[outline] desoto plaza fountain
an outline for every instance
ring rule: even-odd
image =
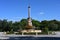
[[[25,32],[26,33],[28,34],[29,33],[35,33],[37,36],[39,32],[40,34],[41,32],[41,30],[37,30],[33,29],[36,27],[32,25],[32,20],[30,16],[30,4],[28,7],[28,13],[27,24],[25,28],[26,29],[21,31],[23,36]]]

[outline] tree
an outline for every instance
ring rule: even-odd
[[[8,24],[6,19],[5,18],[2,22],[2,28],[3,26],[2,31],[8,31],[8,29],[7,24]]]
[[[14,24],[13,22],[13,27],[12,28],[14,31],[18,31],[19,30],[21,26],[20,27],[20,22],[15,22]]]
[[[25,28],[27,24],[27,19],[23,19],[20,21],[20,25],[22,29],[26,29]]]
[[[8,21],[5,19],[4,20],[0,20],[0,31],[12,31],[10,30],[16,31],[25,29],[25,28],[27,24],[27,19],[21,19],[21,20],[17,22],[15,21],[16,22]],[[42,30],[55,31],[60,31],[60,21],[56,20],[49,20],[51,21],[44,20],[40,22],[40,21],[32,19],[32,23],[34,27],[35,25],[35,28]]]
[[[43,21],[41,21],[41,26],[40,24],[41,30],[45,28],[46,26],[48,28],[49,21],[45,20]]]
[[[42,32],[46,34],[48,34],[49,30],[46,26],[45,28],[43,28]]]
[[[11,31],[12,27],[13,29],[13,25],[12,21],[9,21],[7,27],[8,27],[8,31]]]
[[[3,27],[2,26],[2,20],[0,20],[0,30],[1,32]]]
[[[40,29],[40,22],[36,20],[33,19],[32,21],[33,27],[34,25],[36,29]]]
[[[50,23],[48,27],[49,27],[49,30],[56,31],[58,29],[58,25],[53,23]]]

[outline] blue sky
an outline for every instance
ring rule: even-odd
[[[28,16],[28,3],[30,2],[31,10],[31,15],[32,19],[39,20],[39,21],[46,20],[54,20],[52,19],[60,20],[60,0],[29,0],[29,1],[27,0],[0,0],[0,19],[3,19],[1,20],[5,19],[14,21],[18,21],[22,19],[23,18],[27,18]]]

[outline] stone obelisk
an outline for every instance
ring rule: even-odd
[[[32,29],[33,28],[32,23],[32,21],[30,15],[30,4],[28,7],[28,14],[27,25],[26,29]]]

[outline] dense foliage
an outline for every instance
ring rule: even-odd
[[[0,20],[0,31],[17,31],[25,29],[25,28],[27,24],[27,19],[23,19],[17,22],[8,21],[4,19],[5,20]],[[32,19],[32,23],[35,28],[41,30],[46,31],[44,30],[48,31],[46,30],[53,31],[60,31],[60,21],[54,20],[46,21],[48,20],[41,21],[41,22],[37,20]]]

